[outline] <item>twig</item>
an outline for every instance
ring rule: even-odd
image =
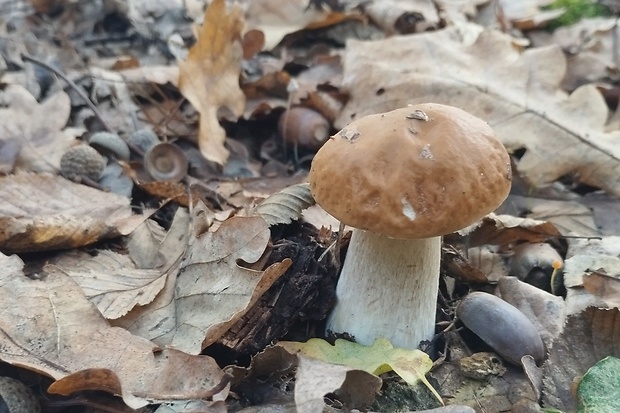
[[[52,72],[56,75],[62,79],[72,88],[76,91],[94,113],[97,118],[102,124],[106,131],[110,132],[114,131],[112,129],[106,121],[102,114],[86,94],[83,89],[74,82],[58,69],[31,56],[22,53],[21,58],[25,61],[27,61],[37,65],[47,70]]]

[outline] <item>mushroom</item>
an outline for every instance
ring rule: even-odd
[[[486,122],[458,108],[437,104],[422,104],[359,118],[330,138],[317,153],[312,163],[309,178],[311,191],[318,204],[340,221],[354,228],[337,287],[337,303],[327,321],[327,331],[351,334],[360,344],[369,345],[380,336],[388,338],[394,346],[411,349],[417,348],[420,342],[433,338],[441,252],[441,236],[466,227],[498,207],[508,194],[511,183],[511,167],[508,153]]]

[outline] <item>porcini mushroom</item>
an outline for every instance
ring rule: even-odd
[[[508,153],[486,122],[458,108],[437,104],[421,104],[357,119],[329,139],[317,153],[312,163],[309,179],[312,194],[319,205],[340,221],[354,228],[337,287],[337,303],[328,319],[327,329],[335,333],[350,333],[360,344],[371,345],[377,337],[386,337],[397,347],[413,349],[422,341],[433,338],[441,252],[441,236],[468,226],[498,207],[508,194],[511,183],[511,167]]]

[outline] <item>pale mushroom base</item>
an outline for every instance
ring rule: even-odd
[[[434,334],[436,304],[439,280],[439,272],[441,253],[441,237],[409,240],[393,239],[360,230],[354,230],[351,239],[350,244],[337,287],[337,304],[328,319],[326,331],[336,333],[347,333],[353,336],[358,343],[369,346],[379,337],[387,337],[395,347],[417,349],[421,340],[430,340]]]

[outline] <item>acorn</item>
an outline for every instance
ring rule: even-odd
[[[84,176],[94,181],[98,181],[104,169],[106,162],[104,158],[92,147],[84,144],[80,144],[71,148],[64,153],[60,161],[60,172],[62,176],[73,181],[79,182]]]
[[[538,364],[545,358],[545,347],[541,337],[535,325],[518,309],[495,295],[482,292],[472,292],[459,303],[456,312],[458,318],[464,325],[509,362],[516,365],[521,365],[521,358],[526,355],[531,355]]]
[[[32,390],[19,380],[4,376],[0,376],[0,412],[19,413],[41,413],[41,406]]]
[[[128,137],[127,142],[141,150],[145,153],[152,147],[160,142],[158,136],[152,131],[148,129],[139,129],[133,133]]]
[[[150,148],[145,154],[143,162],[145,170],[154,180],[161,181],[170,181],[177,182],[183,179],[187,173],[189,164],[186,154],[177,146],[170,143],[160,143]]]
[[[313,150],[318,150],[328,138],[330,133],[330,122],[323,115],[316,111],[305,107],[294,107],[284,112],[279,119],[278,128],[280,135],[285,141],[304,149]]]
[[[130,151],[128,145],[118,134],[109,132],[96,132],[88,140],[89,145],[96,149],[100,153],[105,156],[112,156],[119,160],[128,161],[130,157]]]

